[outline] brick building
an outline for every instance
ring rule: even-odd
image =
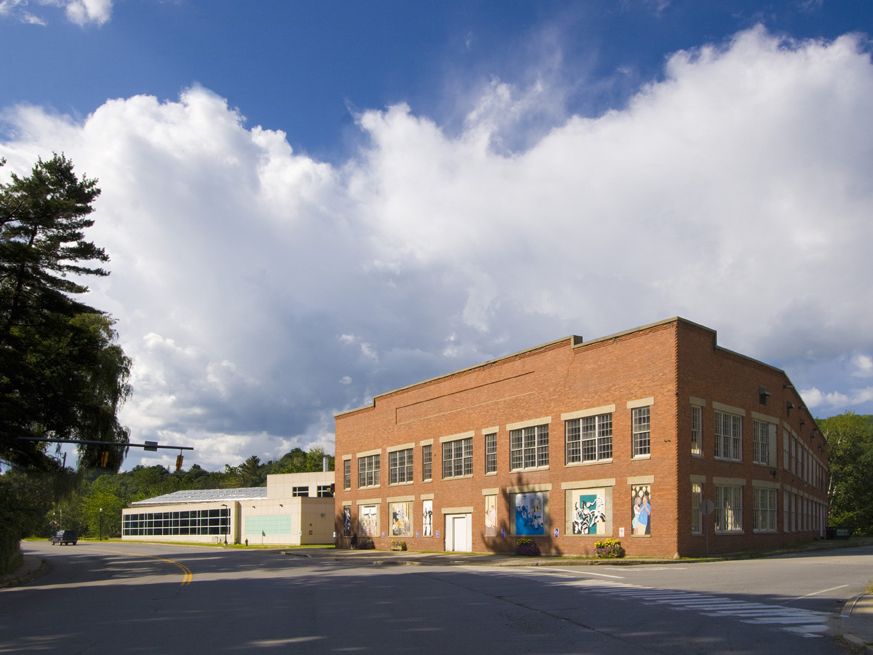
[[[630,556],[688,556],[773,547],[824,536],[826,513],[827,450],[824,438],[784,371],[718,346],[715,331],[680,317],[587,342],[576,335],[377,396],[371,405],[336,416],[336,508],[338,543],[348,547],[353,535],[382,549],[401,539],[412,550],[502,551],[514,548],[517,536],[533,536],[544,553],[593,554],[595,541],[607,537],[619,538]]]

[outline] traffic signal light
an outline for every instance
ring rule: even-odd
[[[175,468],[176,472],[178,472],[182,469],[183,461],[183,455],[180,453],[181,454],[177,455]]]

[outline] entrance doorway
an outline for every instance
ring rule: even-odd
[[[447,551],[468,552],[472,550],[472,514],[447,514],[445,517],[445,530],[446,540],[445,547]]]

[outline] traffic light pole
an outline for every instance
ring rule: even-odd
[[[145,450],[150,451],[155,451],[159,449],[181,450],[194,450],[194,447],[169,445],[159,445],[158,442],[146,441],[143,443],[131,443],[109,442],[97,440],[78,440],[35,437],[17,437],[21,441],[27,441],[57,443],[75,445],[99,445],[107,447],[141,447]]]

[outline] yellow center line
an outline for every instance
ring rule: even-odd
[[[141,553],[122,551],[112,551],[119,555],[132,555],[144,558],[164,562],[176,566],[182,573],[182,580],[180,584],[182,586],[187,586],[193,581],[193,571],[184,564],[176,560]]]
[[[158,560],[167,563],[171,564],[177,567],[181,570],[183,575],[181,583],[181,586],[189,585],[192,581],[193,577],[192,571],[184,564],[176,560],[157,557]]]

